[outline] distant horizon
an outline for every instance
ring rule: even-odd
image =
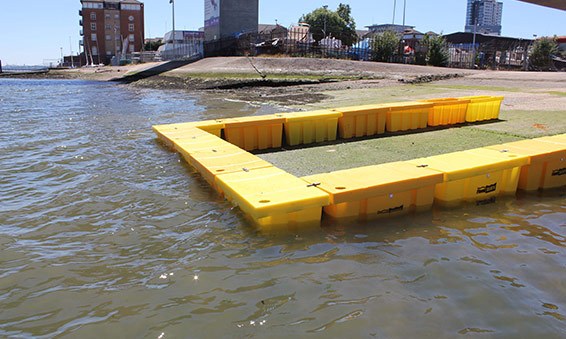
[[[61,60],[61,50],[65,56],[76,55],[79,48],[79,18],[80,0],[60,0],[56,3],[37,0],[29,0],[25,6],[13,1],[3,4],[3,9],[0,14],[0,58],[3,66],[32,65],[44,65],[45,61]],[[503,0],[502,36],[527,39],[545,36],[566,36],[566,11],[557,10],[514,0]],[[467,0],[430,0],[426,2],[415,0],[406,0],[406,26],[415,26],[416,30],[423,32],[433,31],[444,35],[464,31]],[[316,4],[304,1],[289,0],[283,3],[277,2],[260,1],[259,16],[259,24],[279,24],[286,27],[296,24],[301,15],[328,4],[329,9],[335,10],[341,1],[324,1]],[[395,20],[393,16],[393,1],[389,0],[372,1],[368,0],[350,0],[349,4],[358,30],[374,24],[402,24],[404,1],[396,1]],[[145,10],[145,38],[163,37],[166,32],[171,31],[171,6],[168,0],[143,0]],[[187,0],[175,0],[176,30],[197,30],[204,25],[204,1],[191,2]]]

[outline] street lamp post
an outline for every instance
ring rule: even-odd
[[[326,31],[327,29],[327,11],[328,5],[324,5],[323,8],[325,9],[324,20],[324,28],[323,30],[324,36],[325,39],[327,35]]]
[[[172,4],[172,37],[173,51],[173,55],[175,55],[176,41],[175,43],[176,38],[175,29],[175,4],[174,0],[170,0],[170,4]]]
[[[392,23],[394,26],[395,22],[396,6],[396,0],[394,0],[393,12],[393,16]]]
[[[406,0],[404,0],[403,11],[403,31],[405,28],[405,21],[406,5]]]

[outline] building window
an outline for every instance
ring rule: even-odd
[[[97,41],[97,36],[94,32],[92,35],[91,33],[91,41]]]
[[[103,9],[103,3],[98,3],[84,2],[83,4],[83,8],[96,9]]]
[[[96,23],[91,23],[91,30],[96,31],[97,27]]]
[[[134,46],[132,45],[130,45],[129,48],[130,53],[133,53],[134,51]]]
[[[98,48],[95,46],[93,46],[92,49],[92,54],[94,55],[98,55]]]
[[[106,40],[109,41],[113,40],[112,39],[112,36],[109,34],[106,35]]]
[[[112,28],[111,24],[106,24],[105,27],[106,30],[111,30]]]
[[[122,4],[121,7],[122,10],[132,10],[137,11],[141,10],[141,6],[138,4]]]
[[[116,35],[115,38],[116,41],[121,41],[121,36],[120,35]]]
[[[134,29],[135,27],[133,23],[130,23],[129,26],[129,32],[134,32]]]
[[[111,17],[112,16],[108,13],[105,14],[105,19],[110,19]]]
[[[92,12],[90,15],[90,19],[92,20],[96,20],[96,13]]]
[[[119,14],[115,14],[114,17],[116,19],[120,19],[120,18]]]
[[[129,40],[130,42],[134,42],[134,34],[130,34],[129,36]]]

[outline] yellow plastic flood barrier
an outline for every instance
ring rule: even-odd
[[[421,100],[419,101],[433,103],[433,107],[428,117],[428,125],[431,126],[448,125],[460,123],[464,123],[465,122],[467,107],[470,100],[468,99],[446,98],[438,98],[434,99]]]
[[[220,140],[227,144],[219,147],[210,147],[207,149],[202,149],[184,154],[183,155],[189,164],[195,168],[211,186],[218,190],[216,186],[215,177],[222,174],[238,172],[246,172],[257,168],[272,167],[272,164],[260,158],[225,141]]]
[[[283,126],[285,119],[279,116],[273,115],[264,115],[260,116],[256,116],[227,119],[224,126],[225,136],[226,140],[248,151],[259,149],[276,148],[281,147]]]
[[[183,155],[202,149],[207,149],[210,147],[220,147],[225,144],[232,146],[231,144],[209,133],[197,128],[192,128],[188,129],[184,129],[182,133],[174,132],[167,133],[167,139],[171,144],[172,149]]]
[[[387,113],[386,126],[387,131],[392,132],[410,130],[414,129],[427,128],[428,118],[432,111],[434,103],[416,102],[401,102],[399,103],[391,103],[385,104],[390,108]]]
[[[369,136],[377,134],[381,134],[385,132],[386,119],[389,108],[384,105],[377,104],[379,105],[367,105],[337,108],[334,110],[341,113],[341,115],[338,119],[338,130],[340,138],[347,138]]]
[[[558,135],[543,137],[537,139],[543,141],[548,141],[558,143],[566,144],[566,134],[558,134]]]
[[[322,207],[329,204],[329,195],[313,186],[309,186],[306,182],[276,167],[268,167],[244,171],[234,172],[216,176],[216,184],[227,199],[237,206],[253,220],[258,226],[276,226],[281,225],[319,223],[321,218]]]
[[[443,173],[405,162],[392,163],[369,166],[308,176],[301,178],[312,185],[316,186],[329,194],[331,204],[323,208],[325,213],[335,218],[356,217],[363,219],[386,215],[400,214],[415,208],[421,209],[430,208],[433,202],[435,184],[443,182]]]
[[[530,157],[530,165],[522,167],[518,184],[518,188],[526,191],[541,189],[545,189],[564,186],[566,185],[566,144],[557,143],[542,139],[531,139],[486,147],[503,152],[511,152],[517,154],[526,155]]]
[[[435,204],[446,205],[452,205],[467,201],[473,201],[479,204],[494,202],[499,194],[514,194],[517,188],[521,167],[529,164],[529,157],[508,152],[502,152],[485,148],[479,148],[470,150],[417,159],[408,162],[412,164],[425,167],[439,171],[444,174],[444,182],[435,186]]]
[[[152,126],[153,131],[155,132],[159,140],[166,146],[171,149],[175,149],[175,142],[173,139],[191,138],[198,134],[199,135],[206,135],[210,137],[220,137],[222,129],[224,128],[224,124],[222,120],[207,120],[196,122],[178,123],[162,125],[156,125]]]
[[[336,140],[338,119],[342,116],[342,113],[332,110],[316,110],[318,111],[299,112],[278,114],[276,115],[285,118],[284,128],[287,144],[293,146],[301,144],[308,144],[318,142],[329,141]]]
[[[500,111],[501,104],[504,98],[503,96],[468,96],[459,98],[457,99],[470,100],[467,108],[465,121],[469,122],[482,121],[487,120],[498,119]]]

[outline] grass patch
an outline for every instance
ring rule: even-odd
[[[257,155],[284,170],[297,176],[301,176],[357,167],[406,160],[458,151],[524,139],[516,136],[479,129],[473,126],[464,126],[423,132],[421,131],[410,134],[400,135],[379,135],[371,139],[355,141],[341,140],[335,143],[315,147],[296,149]]]
[[[553,95],[561,96],[566,97],[566,92],[554,91],[549,91],[545,93],[547,93]]]
[[[501,123],[489,124],[475,126],[474,128],[488,132],[527,138],[532,138],[550,135],[566,133],[566,111],[532,111],[513,110],[509,111],[502,111],[500,114]]]

